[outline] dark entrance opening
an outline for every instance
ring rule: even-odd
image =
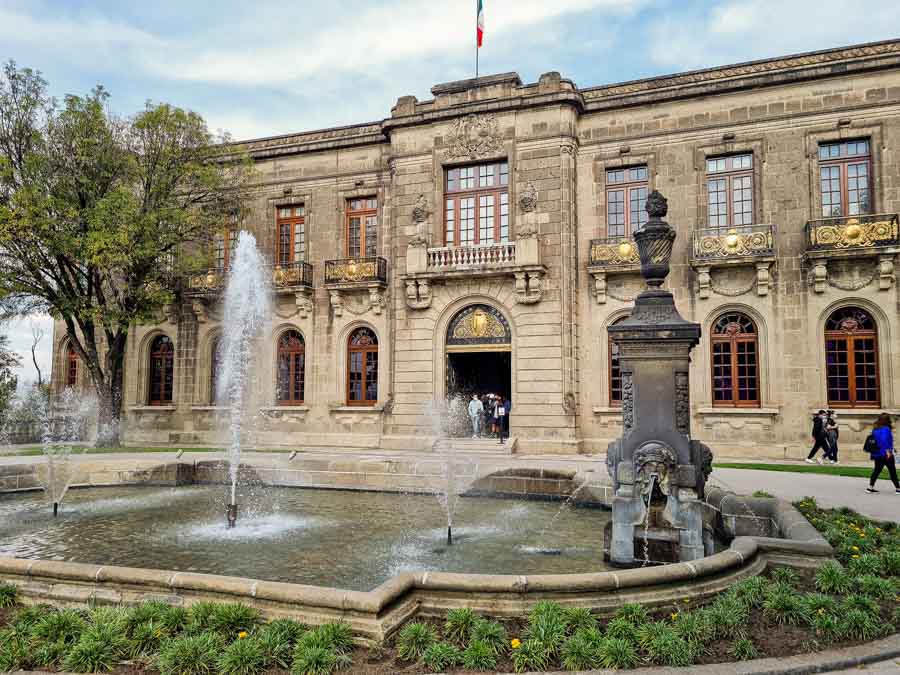
[[[477,351],[475,352],[451,352],[447,354],[447,391],[449,398],[459,395],[468,400],[474,392],[480,395],[492,393],[511,399],[511,354],[507,351]]]

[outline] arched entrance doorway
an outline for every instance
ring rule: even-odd
[[[448,325],[446,340],[447,385],[446,389],[448,397],[461,396],[468,398],[474,393],[481,395],[492,393],[507,398],[511,398],[511,332],[507,318],[497,309],[485,304],[473,304],[464,308],[455,315]]]

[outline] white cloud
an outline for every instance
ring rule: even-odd
[[[13,320],[6,323],[0,328],[0,332],[8,336],[10,349],[18,354],[21,364],[15,371],[21,381],[36,381],[37,375],[32,359],[31,350],[34,339],[32,329],[36,327],[43,330],[44,334],[36,350],[36,356],[44,381],[48,381],[50,376],[50,367],[51,361],[53,321],[48,315],[34,315],[29,317]]]

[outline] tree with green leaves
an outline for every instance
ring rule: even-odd
[[[0,76],[0,300],[7,315],[45,311],[64,323],[70,343],[89,373],[99,401],[100,444],[118,445],[122,398],[124,356],[129,330],[136,325],[157,322],[161,308],[178,300],[177,280],[206,264],[204,243],[243,212],[251,169],[249,161],[223,139],[213,139],[200,115],[167,104],[150,104],[129,119],[115,116],[108,108],[108,94],[100,85],[86,96],[67,95],[61,104],[48,95],[47,83],[40,73],[8,62]]]
[[[18,355],[9,349],[8,335],[0,335],[0,418],[5,418],[10,410],[10,404],[16,392],[18,381],[13,369],[20,365],[20,360]]]

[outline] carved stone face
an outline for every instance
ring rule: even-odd
[[[634,469],[634,482],[636,490],[640,494],[644,495],[648,494],[651,488],[652,477],[656,476],[655,484],[665,496],[670,494],[670,475],[677,466],[677,457],[673,449],[664,443],[653,441],[643,444],[633,455]]]

